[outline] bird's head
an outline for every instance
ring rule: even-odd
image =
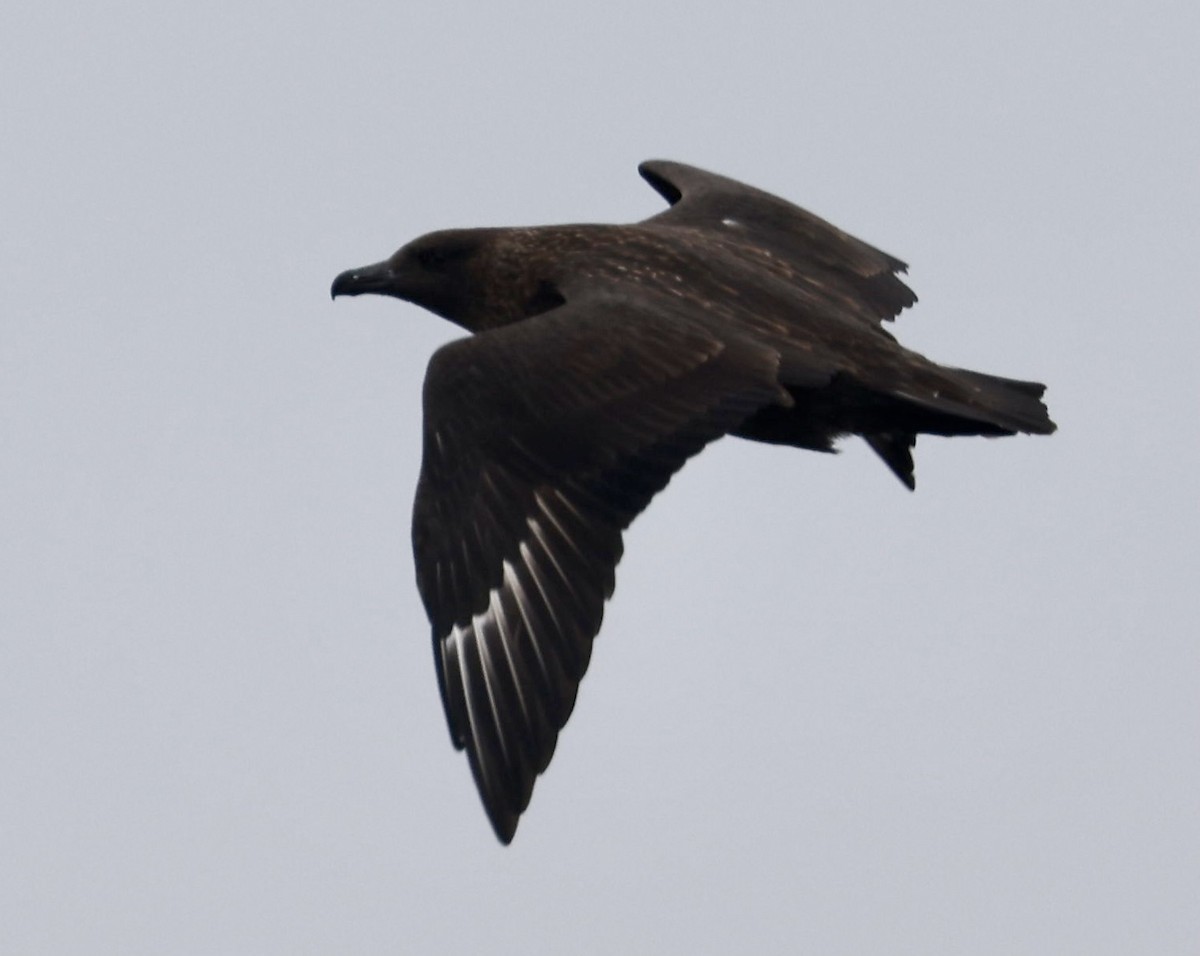
[[[371,293],[391,296],[412,302],[467,328],[478,329],[477,314],[489,298],[487,256],[490,230],[448,230],[428,234],[408,243],[383,262],[348,270],[337,276],[331,287],[331,297]]]
[[[560,306],[565,301],[553,277],[556,272],[538,252],[550,240],[556,250],[563,246],[558,231],[544,228],[475,229],[447,230],[427,234],[403,246],[389,260],[344,272],[333,281],[331,296],[371,293],[387,295],[413,302],[473,332],[516,322]]]

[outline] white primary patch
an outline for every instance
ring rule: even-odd
[[[487,629],[495,627],[495,621],[491,609],[484,614],[475,616],[472,621],[474,642],[478,650],[484,685],[489,703],[494,727],[506,762],[511,765],[512,761],[505,735],[503,731],[504,725],[496,694],[495,686],[497,666],[493,658],[493,649],[487,639]]]

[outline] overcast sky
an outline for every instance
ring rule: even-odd
[[[1200,943],[1200,413],[1197,255],[1200,250],[1200,9],[1193,2],[817,3],[391,3],[11,4],[0,23],[0,270],[0,952],[25,954],[628,953],[1195,954]],[[460,331],[411,305],[373,298],[329,302],[330,279],[436,227],[643,219],[663,204],[634,172],[638,160],[662,156],[706,167],[778,193],[909,262],[920,304],[896,323],[903,342],[943,362],[1043,382],[1059,432],[1051,438],[920,440],[912,495],[858,442],[833,457],[724,439],[691,462],[634,526],[579,703],[511,848],[496,843],[443,719],[409,545],[409,514],[420,459],[420,385],[430,354]]]

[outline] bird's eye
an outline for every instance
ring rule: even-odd
[[[447,257],[441,249],[435,247],[423,248],[417,252],[417,258],[419,263],[424,267],[432,271],[439,271],[444,268],[447,262]]]

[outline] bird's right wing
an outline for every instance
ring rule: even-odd
[[[617,298],[566,305],[532,319],[450,343],[433,356],[426,379],[424,456],[414,511],[413,535],[418,585],[431,622],[440,687],[453,743],[466,751],[483,802],[498,837],[508,843],[573,706],[622,551],[621,533],[690,456],[765,405],[790,401],[776,382],[778,357],[772,350],[738,341],[727,343],[656,306]]]

